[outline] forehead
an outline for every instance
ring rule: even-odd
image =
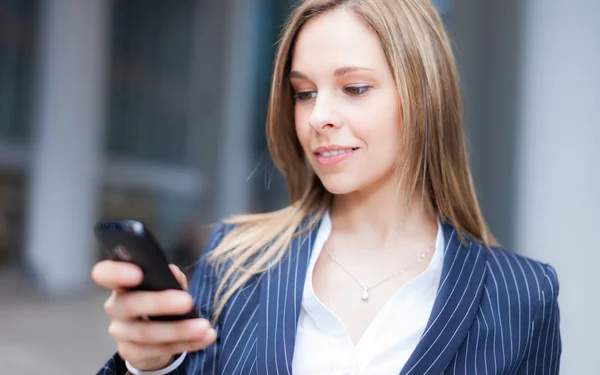
[[[313,69],[329,69],[333,71],[341,66],[363,66],[375,69],[385,69],[387,65],[384,53],[377,35],[368,28],[352,11],[344,9],[337,9],[324,13],[309,20],[302,28],[297,39],[292,58],[292,70],[309,71]]]

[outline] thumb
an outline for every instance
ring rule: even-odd
[[[187,278],[183,272],[175,265],[170,263],[169,267],[177,280],[184,290],[188,291],[188,287]]]

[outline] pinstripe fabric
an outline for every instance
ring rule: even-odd
[[[437,296],[425,332],[400,375],[527,374],[558,374],[561,353],[560,320],[558,304],[558,280],[554,268],[500,249],[487,249],[467,237],[464,245],[451,225],[443,225],[446,246],[442,276]],[[172,375],[241,374],[290,374],[298,318],[304,282],[316,231],[310,230],[294,239],[284,260],[269,271],[253,279],[231,298],[217,327],[219,338],[215,344],[197,353],[190,353],[184,364]],[[191,284],[191,291],[204,317],[212,312],[212,298],[218,277],[214,269],[202,258]],[[116,354],[105,365],[97,375],[126,374],[123,362]],[[208,248],[213,248],[229,228],[221,225],[212,233]]]

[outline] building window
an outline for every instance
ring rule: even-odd
[[[24,207],[25,179],[22,173],[13,172],[0,170],[0,269],[7,264],[16,264],[20,261],[23,239],[24,217]]]
[[[38,1],[0,0],[0,138],[15,140],[23,140],[28,137],[31,122],[32,104],[31,95],[34,59],[36,14],[38,6]]]
[[[189,117],[189,107],[192,11],[195,3],[190,0],[171,2],[160,0],[116,0],[113,7],[110,64],[111,68],[110,75],[108,141],[107,147],[110,155],[176,165],[186,164]]]

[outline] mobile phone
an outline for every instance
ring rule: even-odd
[[[143,281],[137,286],[128,290],[158,291],[169,290],[184,290],[171,271],[165,254],[152,232],[145,224],[136,220],[124,219],[122,220],[101,220],[94,226],[94,234],[104,249],[108,257],[113,260],[132,263],[140,267],[143,272]],[[183,315],[171,316],[157,316],[147,317],[151,320],[171,321],[196,318],[200,317],[195,306],[191,311]]]

